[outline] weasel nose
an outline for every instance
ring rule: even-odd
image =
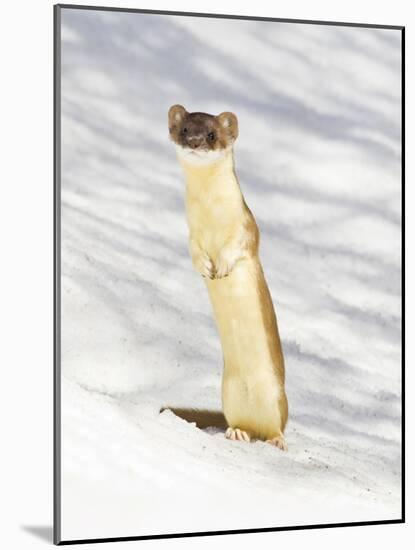
[[[202,138],[197,136],[189,136],[188,141],[188,145],[193,149],[195,149],[199,147],[202,143]]]

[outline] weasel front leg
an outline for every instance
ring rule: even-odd
[[[216,274],[214,275],[219,279],[225,277],[231,273],[238,261],[250,254],[256,254],[258,249],[259,235],[255,221],[249,211],[249,215],[236,233],[234,237],[224,242],[215,261]]]
[[[224,246],[220,251],[216,260],[215,265],[216,269],[215,278],[220,279],[229,275],[233,269],[238,260],[244,255],[244,251],[239,243],[233,243]]]
[[[195,269],[204,277],[211,279],[215,278],[215,268],[213,263],[206,251],[201,248],[195,239],[190,238],[189,242],[189,246],[192,262]]]

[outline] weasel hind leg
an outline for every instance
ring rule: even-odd
[[[228,427],[225,433],[225,437],[228,439],[242,441],[249,442],[250,438],[249,434],[245,431],[238,428],[234,428]]]
[[[266,443],[268,443],[274,446],[275,446],[281,450],[286,451],[288,450],[287,444],[286,444],[284,436],[282,432],[280,432],[278,436],[266,440]]]

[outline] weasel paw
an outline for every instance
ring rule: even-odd
[[[222,262],[217,266],[215,277],[215,278],[220,279],[228,276],[231,271],[231,268],[228,263]]]
[[[250,437],[247,432],[237,428],[234,429],[230,427],[229,426],[225,433],[225,436],[227,439],[250,442]]]
[[[224,247],[219,254],[217,259],[215,263],[216,269],[216,278],[220,279],[229,275],[230,275],[236,264],[239,259],[241,259],[241,250],[237,248],[232,248]]]
[[[275,446],[281,450],[286,451],[288,450],[288,448],[283,435],[282,434],[278,436],[268,440],[266,440],[266,443],[268,443],[274,446]]]
[[[201,273],[202,277],[212,279],[216,278],[215,277],[215,269],[213,263],[207,254],[204,254],[199,260],[195,266],[198,272]]]

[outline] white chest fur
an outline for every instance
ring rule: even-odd
[[[235,234],[243,229],[244,211],[245,207],[243,198],[233,167],[232,152],[218,162],[207,165],[186,166],[186,210],[191,239],[195,239],[214,261],[220,251],[232,238]]]

